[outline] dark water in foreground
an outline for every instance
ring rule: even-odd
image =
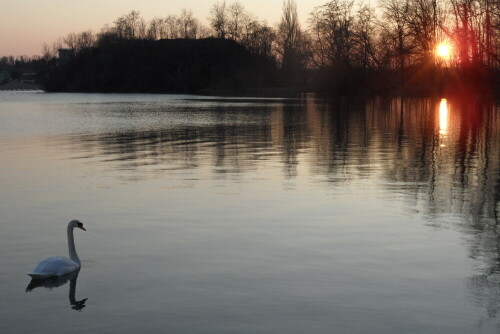
[[[311,98],[289,100],[271,99],[226,99],[188,96],[51,94],[0,92],[0,333],[448,333],[500,333],[500,245],[499,240],[500,188],[500,106],[475,100],[371,100],[364,102],[328,102]],[[83,264],[79,276],[25,293],[30,278],[25,275],[41,258],[67,254],[65,230],[68,220],[81,219],[89,231],[75,231],[76,247]]]

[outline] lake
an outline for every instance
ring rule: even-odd
[[[500,105],[472,98],[325,100],[307,94],[296,99],[234,98],[178,95],[50,94],[39,92],[0,92],[0,333],[440,333],[500,333]],[[78,275],[24,292],[31,280],[27,275],[40,260],[50,256],[67,255],[66,225],[71,219],[81,219],[88,232],[75,230],[76,248],[83,264]]]

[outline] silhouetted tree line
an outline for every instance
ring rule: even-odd
[[[4,56],[0,58],[0,85],[9,82],[9,81],[19,79],[25,73],[35,72],[37,70],[39,63],[39,57],[20,56],[16,57],[12,56]]]
[[[147,23],[136,10],[122,16],[96,34],[89,31],[70,34],[50,46],[45,45],[43,55],[40,59],[45,84],[51,89],[82,89],[85,85],[76,83],[81,75],[88,82],[88,76],[100,77],[97,82],[105,82],[102,72],[91,74],[93,70],[104,71],[123,87],[123,82],[115,77],[126,77],[126,73],[145,82],[139,87],[156,91],[199,89],[212,79],[198,78],[196,83],[184,76],[197,75],[221,70],[226,75],[242,77],[249,66],[255,68],[245,86],[259,85],[264,82],[277,86],[319,91],[328,94],[347,94],[353,92],[385,93],[390,92],[427,93],[447,88],[464,89],[475,87],[495,87],[500,73],[500,2],[496,0],[379,0],[376,8],[363,1],[347,0],[332,0],[316,8],[309,16],[307,29],[301,26],[298,19],[298,10],[294,0],[284,0],[280,22],[273,27],[245,10],[241,3],[222,0],[213,5],[208,18],[209,26],[203,25],[190,10],[183,10],[181,14],[154,18]],[[177,47],[181,48],[179,53],[195,62],[188,64],[184,61],[184,67],[199,68],[189,74],[180,67],[177,85],[170,80],[163,87],[161,79],[146,85],[147,78],[140,79],[142,67],[171,68],[182,65],[174,62]],[[187,51],[201,52],[200,47],[208,48],[205,52],[209,59],[213,59],[215,48],[222,46],[229,54],[215,53],[229,65],[227,70],[205,62],[195,55],[188,56]],[[57,59],[57,51],[62,48],[72,49],[75,53],[74,59],[65,62],[63,67]],[[435,50],[440,43],[450,46],[450,55],[439,56]],[[243,58],[237,61],[232,53],[237,44],[245,49]],[[162,59],[144,54],[145,50],[169,55]],[[192,40],[212,38],[203,42],[163,42],[163,40]],[[220,40],[231,40],[237,43],[223,44]],[[128,66],[121,68],[114,64],[115,57],[121,65]],[[92,88],[102,90],[103,84],[99,83]],[[124,72],[111,74],[109,68]],[[203,65],[212,67],[202,71]],[[80,72],[78,76],[67,71]],[[173,49],[160,52],[160,48]],[[126,53],[113,55],[113,51]],[[106,90],[116,90],[111,85]],[[231,86],[232,79],[226,79]],[[127,89],[134,90],[130,84]]]
[[[486,0],[379,0],[380,15],[369,5],[349,0],[334,0],[317,8],[310,16],[308,33],[311,39],[312,51],[311,61],[321,74],[317,81],[322,87],[336,91],[344,89],[393,90],[420,93],[443,89],[445,85],[464,85],[470,87],[482,83],[489,87],[500,70],[500,6],[498,1]],[[450,55],[441,57],[435,51],[440,43],[450,46]]]

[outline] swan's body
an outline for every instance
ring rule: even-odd
[[[67,230],[67,234],[69,254],[70,259],[60,256],[48,258],[40,262],[31,273],[27,274],[36,279],[42,279],[55,276],[57,277],[69,274],[80,268],[80,261],[76,252],[75,247],[73,233],[73,229],[76,227],[85,230],[82,223],[76,220],[72,220],[68,225]]]
[[[65,257],[61,256],[54,257],[48,258],[40,262],[31,273],[27,274],[33,278],[40,279],[49,277],[58,276],[62,276],[70,273],[80,268],[80,264]]]

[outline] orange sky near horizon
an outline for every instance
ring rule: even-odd
[[[162,0],[108,0],[104,1],[88,0],[84,2],[63,0],[0,0],[0,12],[2,16],[0,23],[0,57],[11,55],[15,56],[26,55],[30,56],[40,54],[44,43],[51,44],[59,38],[73,32],[79,32],[91,29],[95,33],[106,24],[111,24],[116,18],[133,10],[138,10],[145,19],[149,20],[155,17],[162,17],[172,14],[178,15],[183,8],[191,9],[195,17],[206,23],[211,8],[216,0],[186,0],[182,1]],[[239,2],[251,13],[273,25],[280,21],[283,0],[240,0]],[[309,13],[317,6],[325,4],[329,0],[296,0],[302,27],[306,26]],[[227,4],[234,1],[227,0]]]

